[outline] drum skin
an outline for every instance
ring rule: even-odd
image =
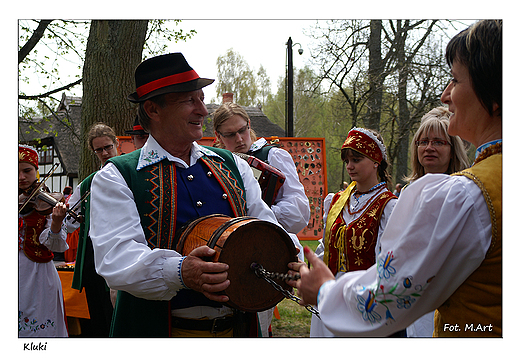
[[[228,276],[231,285],[223,292],[230,298],[226,305],[247,312],[258,312],[271,308],[284,299],[284,295],[265,280],[257,277],[251,267],[252,262],[262,265],[264,269],[270,272],[287,273],[289,262],[297,261],[296,248],[288,234],[278,225],[251,217],[244,217],[232,218],[225,215],[216,214],[200,218],[192,222],[185,227],[180,236],[176,250],[183,255],[187,255],[196,248],[205,245],[216,250],[216,254],[208,261],[225,263],[229,265]],[[291,287],[281,280],[274,280],[285,289],[290,291]]]

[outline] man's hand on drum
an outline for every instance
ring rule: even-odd
[[[304,257],[308,260],[311,267],[310,270],[305,262],[293,262],[289,263],[289,274],[294,275],[298,273],[300,274],[300,280],[287,280],[287,284],[297,288],[300,299],[300,305],[317,305],[317,295],[322,284],[329,280],[335,280],[334,276],[325,263],[321,260],[306,246],[304,249]]]
[[[224,290],[229,286],[230,282],[227,278],[228,274],[229,265],[223,263],[207,261],[203,258],[210,258],[215,254],[215,250],[205,246],[200,246],[192,251],[183,261],[181,271],[184,284],[191,289],[203,293],[208,299],[220,302],[225,302],[229,300],[228,296],[217,293]]]

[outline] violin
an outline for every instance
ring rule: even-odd
[[[36,182],[27,189],[19,191],[19,213],[26,214],[32,210],[36,211],[42,215],[48,215],[52,213],[52,210],[57,203],[64,202],[64,195],[60,192],[50,192],[44,183],[50,176],[54,170],[53,170],[40,182]],[[67,213],[78,222],[83,222],[83,216],[77,214],[71,209],[67,208]]]
[[[60,202],[64,202],[64,195],[60,192],[49,192],[37,183],[26,191],[22,191],[19,195],[19,213],[27,213],[33,210],[42,215],[50,215],[55,205]],[[83,222],[83,216],[77,214],[71,209],[67,208],[67,213],[78,222]]]

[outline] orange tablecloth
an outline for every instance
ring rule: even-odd
[[[85,291],[80,293],[78,290],[71,288],[73,276],[74,271],[61,270],[57,270],[62,284],[62,288],[65,306],[65,312],[67,317],[73,317],[90,319],[86,298]]]

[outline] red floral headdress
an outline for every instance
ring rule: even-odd
[[[26,145],[19,145],[19,162],[25,162],[29,163],[35,167],[37,170],[38,168],[38,155],[37,151],[33,147]]]
[[[354,128],[349,131],[347,138],[342,146],[342,149],[347,148],[354,150],[364,155],[375,162],[380,164],[383,159],[386,160],[386,150],[384,146],[381,141],[377,139],[375,135],[371,132],[365,129],[361,128]]]

